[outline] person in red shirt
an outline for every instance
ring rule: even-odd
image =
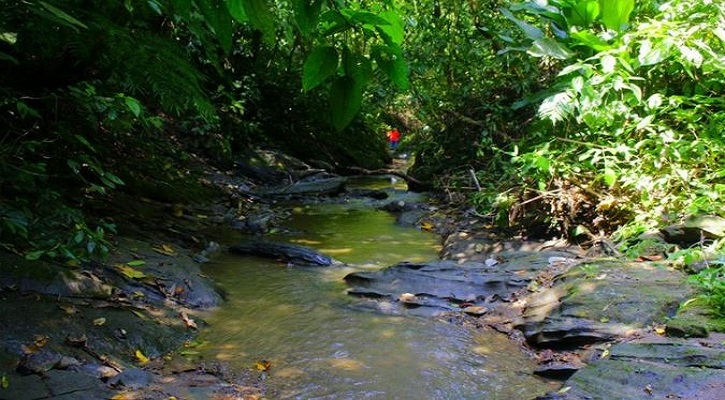
[[[386,135],[388,139],[390,147],[391,150],[395,150],[398,148],[401,137],[401,135],[397,128],[393,128],[392,130],[388,131]]]

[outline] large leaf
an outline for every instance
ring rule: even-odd
[[[357,11],[351,14],[351,20],[356,23],[373,25],[376,26],[380,26],[389,25],[388,21],[374,13],[366,11]]]
[[[575,25],[587,28],[591,26],[598,16],[600,12],[599,0],[585,0],[583,1],[578,1],[571,10],[571,14],[567,17],[571,25]]]
[[[295,0],[293,7],[294,7],[295,19],[299,28],[303,35],[307,36],[315,30],[321,12],[322,0]]]
[[[232,43],[232,25],[231,16],[223,0],[197,1],[196,3],[203,16],[206,23],[215,36],[223,50],[228,53],[231,49]]]
[[[348,20],[335,10],[329,10],[321,14],[320,19],[321,26],[321,36],[327,36],[346,31],[354,27],[348,21]]]
[[[600,0],[601,18],[604,25],[608,28],[616,31],[620,31],[627,28],[629,25],[629,17],[634,8],[634,0]]]
[[[528,52],[531,55],[537,57],[549,56],[558,59],[566,59],[570,57],[574,54],[564,46],[560,44],[553,39],[546,37],[544,37],[534,41]]]
[[[236,21],[241,22],[248,22],[249,20],[246,14],[242,0],[226,0],[227,8],[230,14]]]
[[[362,85],[355,79],[351,76],[343,76],[336,79],[332,84],[330,91],[330,105],[332,122],[334,127],[339,131],[346,127],[354,118],[358,112],[362,104]]]
[[[74,27],[78,27],[86,29],[88,28],[85,24],[70,15],[64,11],[54,6],[43,1],[37,2],[48,12],[61,21],[69,26]]]
[[[611,45],[589,30],[584,30],[580,31],[571,33],[571,38],[576,40],[580,44],[588,47],[598,52],[608,50],[612,48],[612,45]]]
[[[305,61],[303,67],[303,90],[307,91],[317,86],[331,76],[335,74],[338,64],[338,54],[334,47],[330,46],[319,46],[312,50]]]
[[[402,90],[406,90],[409,85],[407,64],[404,59],[400,48],[391,46],[376,46],[372,48],[371,54],[381,70],[387,75],[390,80]]]
[[[378,31],[389,46],[400,46],[404,39],[404,24],[399,14],[393,11],[386,11],[379,14],[379,17],[384,19],[389,23],[376,26],[376,31]]]
[[[249,21],[254,27],[262,32],[265,40],[269,43],[274,43],[276,36],[276,21],[266,0],[242,0],[244,11]],[[226,0],[230,2],[234,0]]]
[[[534,40],[540,39],[544,37],[544,34],[542,30],[530,24],[515,17],[508,9],[504,8],[500,8],[500,12],[507,18],[516,24],[524,33],[529,39]]]

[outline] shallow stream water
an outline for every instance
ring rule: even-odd
[[[347,267],[313,268],[290,267],[270,260],[224,254],[206,267],[205,272],[218,281],[228,294],[228,302],[203,317],[210,325],[201,332],[200,340],[205,343],[197,348],[204,359],[224,361],[236,368],[253,369],[256,362],[263,360],[271,361],[271,368],[263,374],[271,399],[525,399],[535,397],[552,389],[547,383],[531,375],[535,364],[504,336],[496,333],[476,331],[432,318],[385,315],[359,307],[364,300],[347,295],[343,277],[350,272],[383,268],[401,261],[424,261],[436,259],[439,240],[437,236],[413,228],[396,225],[393,216],[361,202],[294,207],[290,222],[291,232],[275,238],[312,247],[345,263]]]

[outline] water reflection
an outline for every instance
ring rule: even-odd
[[[360,300],[347,295],[342,277],[350,272],[364,268],[380,268],[403,260],[420,261],[435,259],[438,250],[436,237],[418,230],[395,225],[392,217],[385,212],[326,205],[298,210],[290,224],[297,233],[286,240],[317,248],[351,266],[344,268],[289,268],[279,263],[257,258],[223,255],[205,269],[228,291],[228,302],[204,318],[212,325],[200,335],[207,343],[199,349],[205,358],[226,361],[239,368],[252,368],[257,360],[270,360],[273,364],[267,375],[267,383],[273,391],[270,398],[295,399],[514,399],[532,398],[551,388],[529,374],[534,366],[503,337],[482,334],[450,324],[424,318],[391,316],[362,311],[355,306]]]

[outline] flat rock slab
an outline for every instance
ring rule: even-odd
[[[317,266],[324,267],[336,265],[340,265],[341,263],[326,255],[310,247],[290,243],[261,240],[252,240],[230,246],[228,250],[233,254],[248,255],[277,259],[299,266]]]
[[[709,344],[694,340],[670,340],[653,343],[649,340],[619,344],[611,347],[609,355],[589,365],[575,373],[563,386],[564,390],[541,397],[540,399],[562,399],[566,400],[611,398],[616,399],[722,399],[725,392],[725,348],[722,344],[722,338]]]
[[[561,259],[561,254],[557,252],[513,252],[499,255],[488,262],[475,262],[435,261],[424,263],[403,262],[379,271],[350,273],[344,279],[351,286],[348,294],[387,301],[393,300],[408,308],[423,307],[433,307],[445,310],[461,310],[460,306],[480,306],[497,301],[508,301],[513,294],[526,287],[540,270],[551,267],[551,258]]]
[[[288,185],[261,189],[256,193],[263,197],[276,197],[299,196],[304,196],[317,195],[322,196],[335,195],[344,192],[347,179],[343,177],[331,177],[333,178],[315,180],[301,181]]]
[[[528,296],[522,319],[515,325],[522,330],[530,344],[538,347],[555,348],[569,348],[591,343],[610,340],[632,334],[654,322],[663,322],[665,318],[674,315],[682,302],[694,296],[693,290],[686,282],[686,276],[682,273],[669,268],[648,263],[632,263],[606,259],[581,264],[555,277],[552,286],[543,288]]]

